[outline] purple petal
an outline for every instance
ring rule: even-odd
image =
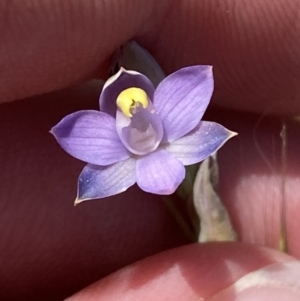
[[[69,115],[62,119],[51,131],[63,149],[72,156],[83,161],[93,164],[100,165],[108,165],[129,158],[130,154],[120,140],[116,130],[115,119],[109,115],[98,111],[88,110],[90,111],[80,111]]]
[[[107,166],[98,166],[89,164],[85,166],[79,177],[78,182],[78,195],[75,204],[77,204],[83,201],[88,200],[107,197],[113,195],[118,194],[127,190],[130,186],[134,185],[136,181],[135,168],[136,164],[136,160],[132,158]]]
[[[177,158],[185,165],[190,165],[199,162],[203,160],[217,151],[229,138],[230,138],[237,134],[228,130],[224,127],[217,123],[211,122],[201,121],[198,125],[192,132],[181,138],[169,144],[165,149],[171,153]]]
[[[201,119],[208,105],[213,92],[214,82],[213,84],[212,66],[191,66],[179,70],[164,79],[158,86],[154,96],[154,105],[163,122],[165,133],[164,141],[173,141],[183,136],[195,128]]]
[[[145,76],[135,71],[131,71],[121,68],[119,72],[107,80],[104,86],[99,100],[100,104],[100,110],[111,115],[111,116],[116,117],[116,109],[117,111],[116,101],[119,94],[124,90],[131,87],[135,87],[143,89],[148,95],[149,99],[153,99],[154,92],[155,88],[149,79]]]
[[[185,169],[181,162],[164,150],[158,150],[146,156],[137,159],[136,172],[137,183],[140,188],[147,192],[150,192],[155,194],[166,195],[172,194],[183,180],[185,176]]]
[[[157,148],[161,141],[163,136],[163,127],[159,115],[155,113],[150,110],[141,108],[139,111],[134,114],[132,118],[125,116],[122,112],[118,110],[117,113],[116,123],[117,131],[122,142],[129,151],[135,154],[140,155],[146,154],[157,149]]]

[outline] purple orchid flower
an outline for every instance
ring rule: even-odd
[[[172,194],[183,180],[185,176],[185,170],[184,165],[190,165],[201,161],[217,151],[234,133],[214,122],[200,121],[208,105],[213,92],[213,78],[211,66],[192,66],[181,69],[162,80],[156,89],[147,77],[135,71],[121,70],[107,81],[100,96],[100,105],[101,111],[87,110],[76,112],[63,118],[51,131],[63,149],[72,156],[88,163],[80,174],[78,182],[78,193],[75,204],[86,200],[106,197],[123,192],[136,183],[142,189],[147,192],[164,195]]]

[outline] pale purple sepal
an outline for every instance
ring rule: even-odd
[[[121,68],[119,72],[107,80],[104,86],[99,100],[100,106],[100,111],[107,113],[115,118],[116,116],[117,107],[116,102],[117,98],[122,91],[126,89],[131,87],[135,87],[143,89],[147,94],[152,101],[155,89],[153,85],[149,79],[145,76],[135,71],[129,71]]]
[[[130,118],[124,115],[121,111],[117,110],[116,122],[116,126],[120,139],[127,149],[134,154],[139,155],[143,155],[155,150],[161,142],[163,135],[163,128],[162,123],[159,116],[155,112],[151,112],[151,110],[140,107],[136,113]]]
[[[165,132],[164,141],[171,142],[183,136],[195,128],[201,119],[208,105],[213,92],[214,83],[213,79],[212,68],[211,66],[192,66],[183,68],[175,72],[163,80],[158,86],[154,95],[154,105],[163,122]]]
[[[74,157],[88,163],[99,165],[108,165],[129,158],[130,154],[119,139],[115,124],[115,119],[109,115],[98,111],[87,110],[85,111],[79,111],[69,115],[62,119],[56,126],[52,128],[51,132],[63,149]]]
[[[136,173],[137,183],[140,188],[147,192],[163,195],[168,195],[173,193],[177,188],[183,180],[185,176],[185,169],[182,163],[177,159],[166,151],[161,149],[147,155],[143,157],[137,159],[136,169]]]
[[[87,200],[106,197],[120,193],[126,191],[130,187],[135,184],[136,180],[135,169],[136,164],[136,160],[132,158],[107,166],[98,166],[89,164],[85,166],[80,175],[78,181],[78,194],[75,203],[76,204],[81,202]]]
[[[230,138],[237,134],[230,131],[221,125],[213,122],[201,121],[194,130],[185,136],[174,141],[165,148],[169,152],[171,153],[177,158],[185,165],[190,165],[201,161],[213,154]]]

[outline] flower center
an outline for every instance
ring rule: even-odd
[[[120,93],[117,99],[117,105],[124,115],[128,117],[132,117],[133,116],[131,115],[136,113],[137,109],[141,104],[144,109],[146,109],[147,108],[149,104],[147,95],[145,91],[139,88],[133,87],[126,89]]]
[[[125,90],[120,93],[117,99],[116,128],[120,139],[127,149],[134,154],[139,155],[143,155],[153,151],[157,148],[161,141],[163,136],[163,129],[162,122],[158,114],[156,114],[155,109],[148,97],[145,91],[139,88],[133,87]]]

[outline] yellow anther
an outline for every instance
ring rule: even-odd
[[[132,87],[133,88],[129,88],[122,91],[117,98],[117,105],[123,113],[125,115],[129,117],[132,117],[132,110],[137,108],[140,104],[144,109],[148,107],[148,98],[146,92],[140,88]]]

